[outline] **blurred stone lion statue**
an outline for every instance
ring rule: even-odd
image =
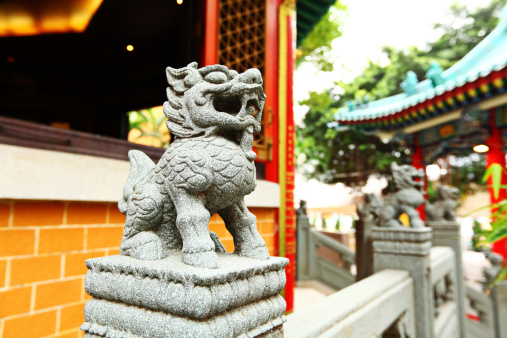
[[[457,206],[457,202],[459,198],[459,190],[455,187],[444,185],[439,185],[437,192],[437,201],[432,204],[428,202],[425,207],[426,217],[428,221],[455,221],[455,209]]]
[[[415,228],[424,227],[424,222],[420,219],[419,212],[415,209],[425,202],[423,189],[424,183],[424,171],[416,168],[410,165],[403,165],[399,166],[393,161],[391,168],[395,191],[385,197],[384,205],[380,212],[380,227],[399,227],[403,225],[398,217],[404,213],[409,217],[409,226]]]

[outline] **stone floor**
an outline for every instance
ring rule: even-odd
[[[308,306],[325,298],[335,292],[335,290],[315,280],[309,281],[298,281],[296,285],[294,297],[294,311],[298,311]]]

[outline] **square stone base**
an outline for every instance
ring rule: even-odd
[[[284,299],[277,294],[285,287],[285,277],[284,268],[288,262],[286,258],[272,257],[268,260],[259,260],[242,257],[232,254],[219,254],[220,269],[208,269],[193,267],[181,262],[181,253],[175,253],[164,259],[155,261],[141,260],[122,255],[90,259],[85,262],[89,270],[86,277],[85,289],[94,298],[87,303],[85,309],[85,323],[80,327],[88,336],[111,337],[234,337],[238,336],[251,337],[267,334],[267,336],[279,335],[281,331],[273,329],[281,326],[285,320],[284,314],[286,306]]]
[[[374,227],[372,230],[371,235],[373,243],[373,250],[374,254],[387,254],[402,255],[425,256],[429,255],[430,250],[432,246],[431,240],[432,236],[432,229],[427,227],[418,228],[402,227],[397,228],[387,227]]]
[[[285,300],[279,294],[265,299],[221,313],[204,320],[195,320],[158,311],[153,311],[134,306],[98,299],[92,299],[85,306],[85,323],[81,325],[81,330],[85,331],[85,337],[197,337],[255,337],[259,336],[270,337],[275,337],[280,334],[280,330],[272,330],[282,325],[286,320],[284,314],[286,306]]]

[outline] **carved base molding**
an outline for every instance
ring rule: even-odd
[[[426,224],[429,227],[433,229],[433,239],[437,238],[450,239],[458,240],[461,235],[461,228],[459,224],[455,221],[427,221]]]
[[[416,256],[427,256],[432,246],[431,240],[432,236],[432,229],[428,228],[386,228],[374,227],[371,233],[373,241],[373,249],[374,253],[415,255]]]
[[[268,260],[256,260],[232,254],[219,254],[220,269],[205,269],[186,265],[181,262],[181,253],[175,253],[164,259],[156,261],[140,260],[125,256],[114,256],[90,259],[86,263],[89,270],[86,278],[85,289],[94,298],[87,303],[85,309],[85,322],[81,327],[88,337],[173,337],[184,336],[207,337],[228,337],[235,336],[254,337],[262,335],[270,337],[279,335],[282,331],[274,328],[281,326],[285,320],[284,314],[286,306],[284,299],[277,294],[285,287],[285,277],[284,268],[288,262],[286,258],[272,257]]]

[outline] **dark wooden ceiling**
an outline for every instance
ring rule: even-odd
[[[44,35],[0,38],[0,115],[47,124],[58,122],[70,123],[71,129],[124,138],[127,132],[126,112],[133,110],[160,105],[165,101],[165,66],[180,67],[199,59],[202,30],[200,0],[184,0],[182,5],[178,5],[175,0],[105,0],[99,8],[83,33]],[[125,50],[128,44],[135,46],[132,52]]]

